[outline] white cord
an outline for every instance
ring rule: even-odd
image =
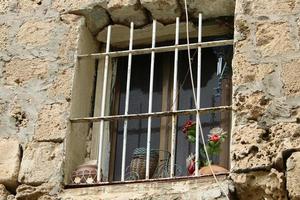
[[[192,69],[190,51],[189,31],[189,24],[188,26],[189,21],[187,7],[187,2],[188,1],[184,0],[185,6],[186,24],[186,25],[187,45],[189,66],[191,82],[193,94],[195,105],[197,104],[195,89],[194,85]],[[228,195],[223,188],[217,178],[213,170],[212,169],[210,160],[208,154],[206,146],[207,145],[203,145],[208,164],[209,167],[216,182],[221,190],[228,200],[230,200]],[[201,137],[203,144],[205,144],[205,141],[202,127],[200,117],[197,119],[200,121],[198,121]],[[197,111],[197,115],[199,115],[199,111]]]

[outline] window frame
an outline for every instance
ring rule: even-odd
[[[173,119],[176,119],[178,115],[184,115],[197,114],[197,117],[204,113],[227,110],[231,110],[231,106],[222,106],[206,108],[200,108],[200,103],[196,109],[180,110],[172,109],[172,111],[151,112],[150,107],[148,113],[136,114],[130,114],[126,113],[123,115],[109,115],[107,109],[109,106],[109,101],[105,101],[112,95],[109,92],[109,74],[113,65],[111,64],[114,58],[125,55],[129,56],[144,54],[151,54],[153,58],[151,64],[152,66],[155,59],[155,53],[173,51],[178,55],[178,51],[187,49],[188,47],[191,49],[198,49],[198,56],[201,55],[201,48],[232,45],[234,40],[226,40],[207,42],[203,42],[199,39],[197,43],[179,45],[178,42],[171,46],[155,47],[155,33],[153,33],[152,42],[152,48],[135,49],[131,49],[123,51],[114,51],[110,52],[110,39],[111,25],[108,28],[108,34],[105,53],[99,53],[80,55],[77,56],[78,59],[89,58],[100,59],[99,65],[104,61],[104,80],[102,84],[102,95],[98,94],[102,104],[100,109],[101,113],[94,113],[94,116],[100,116],[98,117],[90,117],[72,118],[70,119],[71,123],[91,123],[100,122],[99,156],[98,169],[103,169],[101,163],[103,163],[102,158],[104,138],[103,140],[104,133],[104,129],[109,129],[109,126],[105,125],[105,121],[118,120],[125,120],[137,118],[147,118],[151,120],[152,117],[157,117],[172,116]],[[174,145],[172,145],[171,160],[171,166],[174,166],[175,162],[174,157]],[[98,170],[98,181],[100,182],[103,175],[102,170]],[[174,144],[174,129],[172,132],[172,144]],[[147,166],[149,166],[149,154],[147,151]],[[171,177],[174,177],[174,168],[171,168]],[[174,88],[178,86],[174,83],[173,94],[177,95]],[[133,36],[131,36],[129,41],[133,42]],[[175,57],[174,66],[178,62]],[[173,127],[177,124],[175,122],[171,124]],[[147,174],[146,179],[150,179],[149,174]],[[201,33],[201,25],[199,27],[199,33]],[[199,24],[202,24],[202,20],[199,20]],[[124,181],[124,175],[122,175],[122,181]],[[197,38],[202,38],[201,34]],[[179,31],[177,27],[175,32]],[[124,171],[124,166],[122,166],[122,170]],[[134,31],[132,27],[130,31]],[[148,152],[151,148],[147,148]],[[176,103],[172,102],[174,106]]]

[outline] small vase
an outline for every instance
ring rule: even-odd
[[[205,166],[199,169],[199,175],[212,175],[212,172],[213,170],[214,173],[217,174],[227,173],[230,172],[226,169],[220,166],[216,165],[212,165],[211,164],[212,171],[211,171],[211,170],[209,166]]]
[[[72,183],[75,184],[93,184],[97,183],[97,165],[94,165],[85,164],[78,166],[78,168],[77,169],[73,171],[72,176]]]

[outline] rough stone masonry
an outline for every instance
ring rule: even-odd
[[[171,198],[176,199],[199,198],[195,194],[202,195],[203,199],[218,199],[223,198],[219,190],[215,190],[213,185],[203,185],[197,182],[186,182],[182,185],[178,183],[162,185],[171,193],[157,194],[155,187],[156,184],[124,187],[119,196],[109,196],[109,192],[113,194],[114,188],[88,189],[78,189],[74,192],[63,189],[66,135],[68,131],[68,122],[72,101],[72,88],[76,66],[74,56],[79,49],[78,45],[82,31],[85,25],[94,36],[109,24],[128,25],[131,20],[140,27],[147,25],[153,17],[163,24],[173,24],[176,16],[183,16],[183,0],[80,0],[0,0],[0,171],[0,199],[34,200],[51,199],[94,199],[105,192],[107,199],[117,198],[129,191],[145,190],[148,194],[140,193],[136,194],[136,199]],[[232,167],[230,176],[234,184],[237,199],[289,199],[293,200],[300,199],[300,173],[300,52],[300,0],[188,0],[188,10],[191,18],[196,18],[198,13],[202,12],[205,20],[220,16],[235,16],[233,75],[233,116],[231,150]],[[183,188],[187,191],[181,193],[175,193]],[[202,191],[213,191],[208,194]]]

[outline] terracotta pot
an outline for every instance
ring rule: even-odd
[[[73,171],[72,176],[72,183],[75,184],[92,184],[97,183],[97,165],[92,165],[85,164],[78,166],[78,168],[77,169]]]
[[[230,172],[226,169],[220,166],[216,165],[211,165],[211,167],[214,173],[217,174],[223,173],[227,173]],[[205,166],[199,169],[199,174],[202,175],[212,175],[212,173],[209,166]]]

